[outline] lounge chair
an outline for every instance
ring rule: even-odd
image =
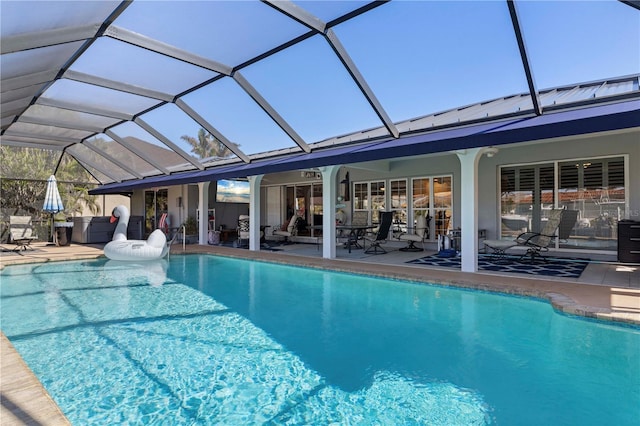
[[[297,229],[298,231],[297,223],[300,217],[296,215],[293,215],[287,225],[286,229],[282,229],[282,227],[278,227],[273,231],[272,235],[280,236],[284,237],[284,241],[285,243],[289,242],[289,238],[293,236],[297,235]]]
[[[558,240],[566,242],[570,237],[571,233],[577,222],[579,211],[577,210],[563,210],[562,217],[558,229]]]
[[[541,254],[549,251],[549,246],[555,237],[555,235],[561,221],[564,210],[562,209],[554,209],[550,211],[549,216],[541,232],[526,232],[519,235],[515,240],[518,245],[525,246],[527,247],[527,251],[521,258],[529,257],[532,264],[537,257],[538,257],[545,261],[548,260]]]
[[[413,252],[424,251],[424,243],[429,237],[429,229],[428,224],[430,220],[429,216],[420,215],[416,217],[416,225],[413,233],[401,233],[398,237],[399,240],[408,242],[407,246],[399,249],[400,251]],[[422,247],[417,247],[415,243],[421,243]]]
[[[12,251],[18,251],[25,250],[28,248],[33,249],[30,245],[32,241],[38,240],[37,236],[33,235],[33,228],[31,216],[10,216],[10,224],[9,228],[10,238],[13,243],[16,244],[16,248]]]
[[[549,251],[549,247],[553,240],[560,224],[565,210],[561,209],[554,209],[550,211],[549,216],[541,232],[523,232],[514,240],[484,240],[484,245],[492,249],[492,253],[498,260],[504,260],[508,249],[517,246],[523,246],[527,248],[526,253],[521,256],[521,260],[528,257],[532,263],[538,258],[543,259],[546,263],[547,259],[541,254]]]
[[[387,251],[380,245],[387,240],[390,228],[392,223],[393,217],[393,212],[389,211],[380,213],[381,221],[380,225],[376,233],[372,236],[365,235],[365,241],[369,242],[370,246],[366,248],[364,252],[370,254],[383,254]]]

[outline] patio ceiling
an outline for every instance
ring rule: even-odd
[[[439,135],[443,129],[517,117],[534,117],[561,110],[639,99],[640,47],[640,9],[637,2],[495,2],[229,1],[41,2],[1,1],[1,144],[4,149],[49,151],[50,170],[33,170],[33,176],[20,176],[2,167],[2,178],[40,178],[54,173],[62,157],[70,156],[88,170],[97,182],[115,188],[169,181],[168,176],[214,177],[297,168],[303,157],[316,166],[341,159],[326,150],[374,141],[384,142],[386,156],[402,153],[421,134]],[[459,149],[450,139],[441,139],[424,152]],[[602,46],[587,45],[593,32]]]

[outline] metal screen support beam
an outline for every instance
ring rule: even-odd
[[[101,24],[93,24],[84,26],[65,28],[60,28],[34,33],[22,34],[10,37],[3,38],[0,48],[1,54],[13,53],[28,50],[62,44],[86,40],[94,37],[100,28]]]
[[[170,102],[173,100],[173,96],[169,94],[136,86],[107,79],[87,74],[71,70],[68,70],[64,73],[63,78],[92,85],[137,95],[144,97]]]
[[[70,144],[78,143],[78,139],[74,138],[65,137],[48,135],[48,136],[36,134],[13,131],[3,134],[3,138],[19,137],[27,139],[32,139],[35,143],[37,140],[57,142],[61,143]]]
[[[1,89],[2,93],[32,86],[39,86],[54,80],[59,70],[57,69],[52,69],[11,78],[5,79],[2,80],[2,85]]]
[[[299,7],[294,3],[290,1],[269,1],[263,0],[264,3],[270,6],[296,21],[312,30],[324,35],[326,28],[326,23],[315,16],[309,13],[305,10]]]
[[[342,44],[331,28],[327,28],[327,24],[318,18],[289,1],[281,1],[275,2],[262,0],[265,3],[289,17],[304,25],[313,31],[323,35],[350,75],[375,112],[389,132],[395,138],[399,138],[399,132],[395,125],[391,120]]]
[[[515,35],[518,45],[523,66],[525,72],[534,111],[536,115],[542,115],[542,109],[533,74],[528,58],[526,46],[519,22],[515,4],[513,0],[507,0],[508,7]]]
[[[312,151],[311,150],[307,143],[301,137],[284,119],[239,72],[234,72],[233,78],[242,88],[276,123],[302,150],[308,153]]]
[[[53,127],[65,129],[84,131],[94,133],[102,133],[104,129],[96,126],[84,125],[80,123],[76,124],[68,123],[62,123],[54,120],[37,117],[26,117],[22,115],[19,120],[19,122]]]
[[[120,137],[110,130],[106,130],[105,134],[110,137],[116,142],[137,156],[141,159],[154,167],[161,172],[166,175],[170,174],[169,170],[159,163],[152,158],[150,158],[148,154],[143,152]]]
[[[170,148],[190,163],[200,170],[204,170],[204,167],[200,161],[191,156],[159,132],[153,127],[137,116],[133,121],[133,122],[137,124],[152,135]]]
[[[120,120],[131,121],[135,117],[131,114],[128,114],[116,111],[93,107],[79,105],[75,103],[57,100],[44,97],[40,97],[36,103],[36,104],[78,112],[92,114],[94,115],[112,118]]]
[[[634,8],[638,10],[640,10],[640,1],[636,0],[618,0],[622,3]]]
[[[2,110],[0,115],[3,119],[5,118],[14,117],[24,111],[24,105],[29,103],[32,98],[31,96],[23,98],[14,100],[9,102],[5,102],[2,106]]]
[[[177,99],[175,104],[189,116],[217,139],[221,142],[239,158],[246,163],[251,163],[249,157],[242,151],[241,151],[237,145],[228,139],[193,109],[181,99]]]
[[[326,31],[326,38],[332,48],[367,100],[391,135],[395,138],[399,138],[399,132],[396,126],[391,120],[362,75],[332,29]]]
[[[218,62],[193,54],[173,46],[117,26],[112,25],[105,31],[104,35],[151,51],[175,59],[185,62],[225,75],[231,75],[232,69],[228,66]]]
[[[41,144],[33,142],[16,141],[9,139],[4,139],[4,136],[0,143],[1,145],[6,146],[22,147],[39,149],[55,151],[62,151],[68,144],[64,143],[60,144]]]

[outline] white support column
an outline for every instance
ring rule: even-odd
[[[461,171],[460,175],[461,185],[461,203],[460,207],[461,215],[461,270],[464,272],[477,272],[478,268],[477,258],[478,253],[478,164],[484,148],[474,148],[456,152],[461,164]]]
[[[262,179],[264,175],[258,175],[254,176],[249,176],[248,178],[250,186],[250,201],[249,210],[250,222],[249,227],[250,231],[249,244],[249,250],[256,251],[260,250],[260,220],[261,216],[260,201],[261,196],[260,188]]]
[[[209,193],[209,189],[210,181],[204,182],[198,182],[199,202],[198,206],[199,214],[199,233],[198,231],[200,245],[207,245],[208,221],[208,213]]]
[[[332,259],[336,257],[336,246],[335,242],[336,238],[335,215],[336,211],[337,187],[336,177],[341,166],[335,165],[333,166],[321,167],[323,186],[323,221],[322,225],[323,231],[323,258]]]

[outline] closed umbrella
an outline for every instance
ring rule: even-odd
[[[51,229],[52,241],[54,241],[54,220],[53,215],[59,212],[64,210],[63,204],[58,190],[57,183],[55,176],[51,175],[47,181],[47,186],[45,198],[43,206],[43,211],[52,214],[51,223]]]

